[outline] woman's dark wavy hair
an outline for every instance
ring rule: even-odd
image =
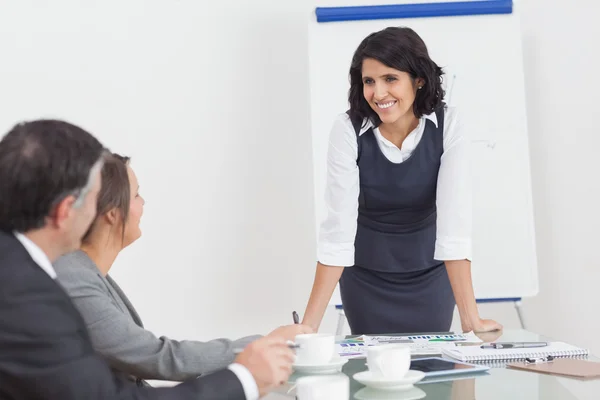
[[[408,73],[414,82],[418,77],[424,80],[423,89],[417,90],[413,108],[413,112],[417,118],[432,113],[443,104],[444,91],[442,87],[442,79],[443,71],[429,56],[425,43],[417,33],[408,27],[390,27],[371,34],[364,39],[358,47],[354,54],[349,72],[350,86],[348,97],[350,109],[349,113],[352,123],[356,126],[361,126],[365,118],[369,119],[377,126],[382,122],[375,111],[370,107],[363,94],[362,65],[365,58],[372,58],[389,67]]]

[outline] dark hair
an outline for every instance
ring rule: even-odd
[[[365,58],[372,58],[389,67],[408,73],[412,79],[422,78],[425,82],[422,88],[417,91],[413,107],[413,112],[417,118],[433,112],[442,105],[444,94],[442,87],[442,79],[443,71],[429,56],[427,48],[424,42],[416,32],[406,27],[389,27],[383,30],[371,34],[362,41],[355,52],[352,60],[349,74],[350,86],[348,98],[350,107],[349,114],[353,125],[362,125],[365,118],[368,118],[377,126],[382,122],[375,111],[371,109],[363,94],[362,66]]]
[[[84,196],[83,190],[89,182],[91,169],[102,157],[104,149],[101,143],[84,129],[64,121],[54,120],[37,120],[18,124],[11,129],[0,142],[0,230],[24,232],[44,227],[46,223],[46,217],[52,213],[55,206],[69,195]]]
[[[127,167],[130,158],[113,153],[106,157],[101,173],[101,181],[102,185],[98,197],[97,203],[96,218],[84,236],[82,242],[87,242],[96,225],[96,220],[111,210],[115,208],[120,212],[122,219],[122,239],[124,239],[125,229],[125,224],[129,215],[131,190]]]

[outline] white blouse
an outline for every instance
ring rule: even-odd
[[[354,266],[354,242],[357,229],[359,187],[358,148],[356,135],[348,115],[344,112],[336,118],[330,134],[327,161],[327,173],[325,195],[326,215],[320,226],[317,258],[322,264],[336,266]],[[449,106],[445,111],[443,147],[437,185],[437,226],[434,259],[442,261],[451,260],[471,259],[472,202],[469,142],[461,127],[456,109]],[[373,129],[378,144],[384,156],[394,163],[402,163],[410,156],[423,136],[426,119],[430,119],[437,127],[438,122],[435,113],[421,117],[416,128],[405,138],[401,149],[382,136],[378,128]],[[370,122],[360,130],[360,135],[364,134],[374,124]]]

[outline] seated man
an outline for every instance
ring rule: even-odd
[[[282,337],[267,337],[252,343],[226,368],[171,388],[139,387],[131,382],[115,379],[109,367],[94,351],[83,319],[59,284],[54,281],[56,275],[51,263],[62,255],[80,247],[82,237],[94,219],[98,193],[101,186],[100,173],[105,155],[103,147],[93,136],[79,127],[61,121],[43,120],[16,125],[0,142],[0,399],[59,399],[63,400],[126,399],[256,399],[289,378],[294,355]]]

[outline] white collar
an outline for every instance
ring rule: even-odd
[[[23,234],[18,232],[14,232],[15,237],[19,240],[31,257],[38,265],[41,268],[53,279],[55,279],[57,275],[47,255],[32,241]]]
[[[438,122],[437,117],[435,112],[432,112],[432,113],[422,116],[421,119],[428,119],[432,121],[437,128],[438,126]],[[366,132],[366,131],[371,128],[375,126],[374,125],[370,119],[368,119],[367,124],[363,127],[361,129],[359,133],[359,136]]]

